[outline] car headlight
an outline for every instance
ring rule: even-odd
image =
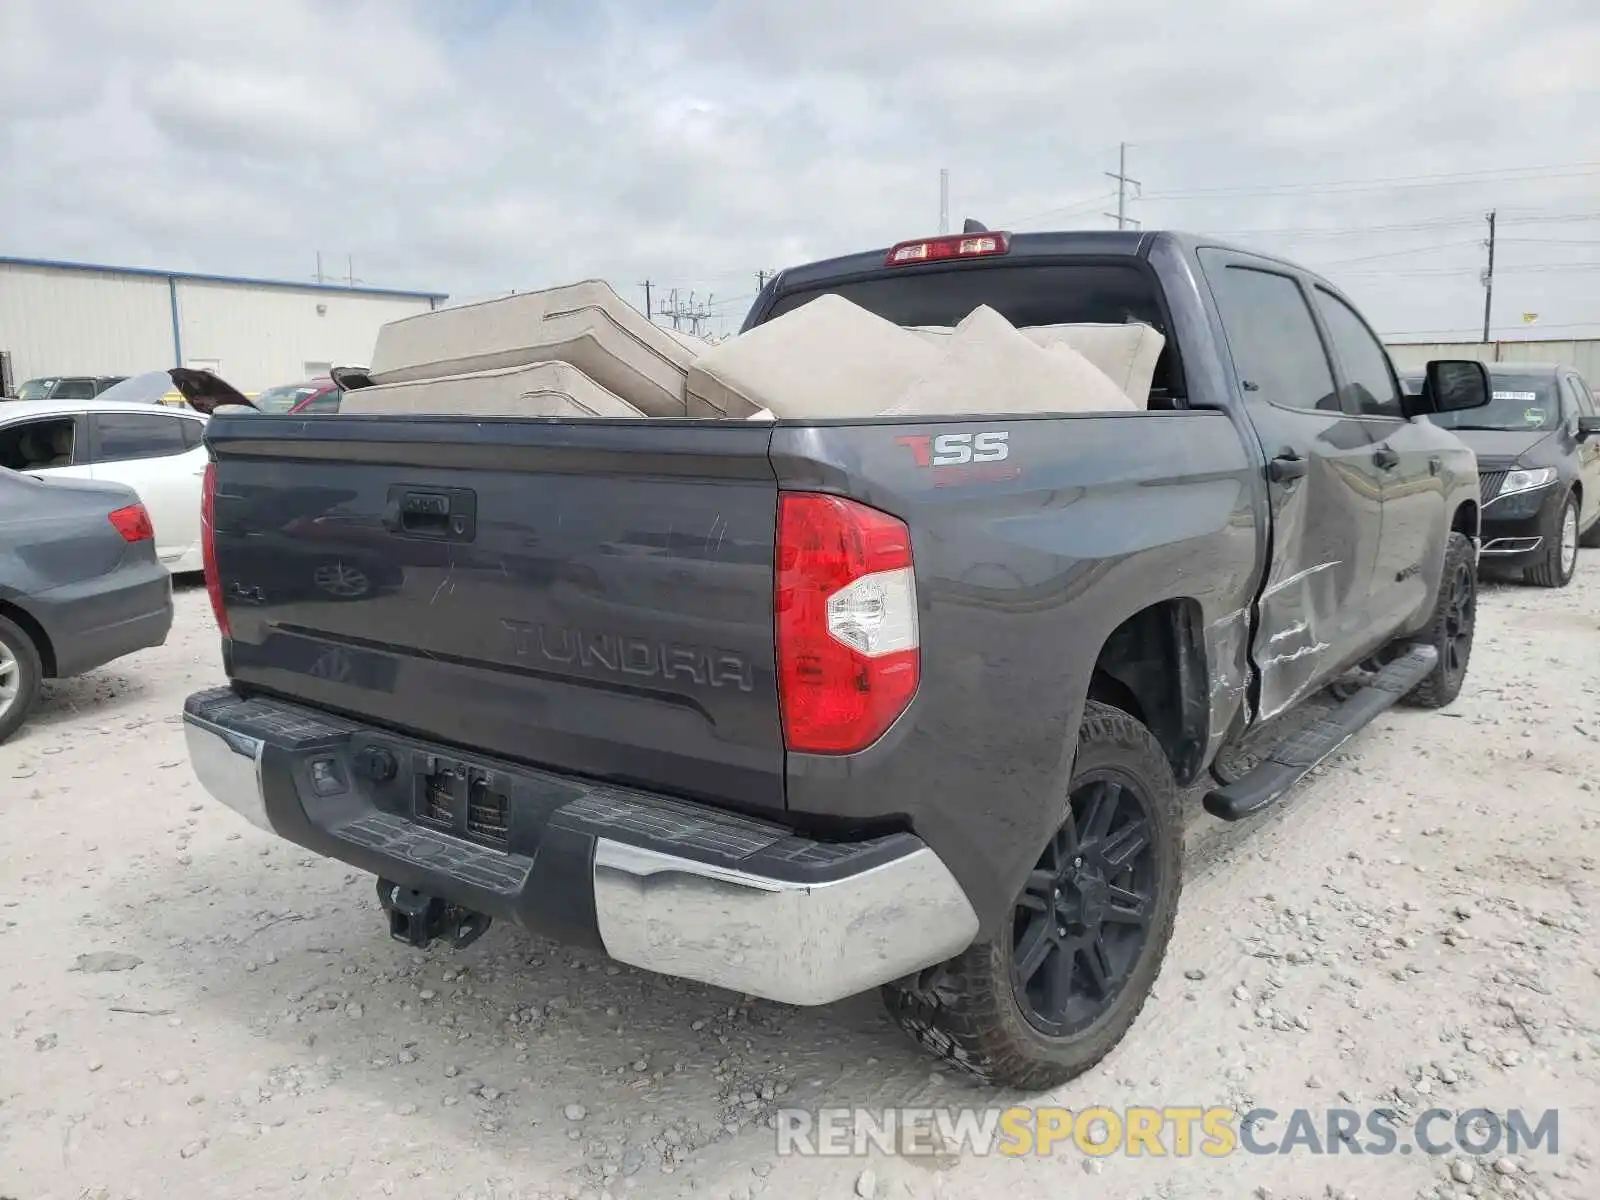
[[[1547,486],[1557,479],[1557,470],[1551,466],[1545,468],[1513,470],[1507,473],[1497,494],[1502,497],[1515,493],[1528,491]]]

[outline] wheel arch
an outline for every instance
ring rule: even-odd
[[[1180,785],[1192,783],[1202,769],[1209,735],[1210,712],[1208,676],[1201,605],[1191,597],[1178,597],[1159,601],[1130,615],[1113,630],[1100,648],[1090,678],[1087,699],[1111,705],[1142,722],[1160,744]]]
[[[9,620],[30,637],[39,656],[44,678],[56,677],[57,661],[54,646],[46,630],[27,610],[0,596],[0,616]]]

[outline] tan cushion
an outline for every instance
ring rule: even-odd
[[[1146,408],[1158,359],[1164,346],[1164,336],[1152,326],[1137,321],[1121,324],[1069,324],[1028,328],[1022,331],[1031,341],[1050,349],[1069,348],[1086,358],[1102,371],[1140,408]]]
[[[1066,346],[1086,358],[1104,373],[1139,407],[1146,408],[1158,360],[1164,345],[1164,336],[1151,326],[1136,321],[1123,324],[1073,323],[1023,328],[1021,332],[1035,344],[1052,349],[1058,346]],[[942,345],[952,333],[951,327],[920,326],[910,331],[937,345]]]
[[[346,392],[341,399],[340,415],[454,414],[481,417],[646,417],[643,412],[603,387],[574,366],[564,362],[543,362],[522,366],[377,385]]]
[[[938,347],[838,296],[829,293],[706,351],[688,369],[689,415],[707,417],[745,417],[764,407],[780,418],[826,419],[876,414],[939,361]]]
[[[647,415],[684,417],[686,369],[699,352],[697,339],[659,328],[601,281],[586,282],[425,313],[386,324],[380,329],[369,374],[376,384],[396,383],[556,361],[567,362]]]
[[[981,305],[956,327],[935,367],[881,412],[884,416],[965,415],[1132,411],[1135,405],[1109,378],[1083,356],[1065,345],[1046,350],[1012,326],[994,309]]]

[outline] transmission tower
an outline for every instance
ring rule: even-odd
[[[660,303],[657,315],[669,321],[674,330],[688,332],[696,336],[704,336],[702,329],[713,317],[710,294],[704,301],[697,301],[695,293],[689,292],[686,299],[681,298],[679,290],[674,287]]]

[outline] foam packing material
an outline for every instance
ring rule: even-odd
[[[1020,332],[1032,342],[1047,349],[1066,348],[1085,358],[1105,374],[1140,408],[1147,407],[1155,370],[1166,339],[1153,327],[1139,321],[1120,324],[1075,323],[1023,328]],[[943,344],[952,334],[950,327],[914,327],[913,332],[935,344]]]
[[[690,416],[746,418],[765,409],[779,419],[825,419],[875,415],[938,364],[941,348],[837,295],[827,294],[716,346],[697,358],[688,370],[688,399]]]
[[[946,339],[936,365],[881,412],[884,416],[970,415],[1134,411],[1135,403],[1100,369],[1071,347],[1059,345],[1047,350],[1008,323],[996,310],[982,305],[967,316]]]
[[[369,374],[375,384],[383,385],[558,361],[573,365],[601,386],[649,416],[680,417],[686,416],[685,384],[688,367],[705,348],[699,339],[659,328],[601,281],[591,280],[566,286],[433,311],[388,323],[380,329]]]
[[[643,417],[647,415],[568,363],[551,361],[485,371],[374,385],[344,393],[339,410],[343,415],[392,415],[447,414],[490,418],[509,417]]]

